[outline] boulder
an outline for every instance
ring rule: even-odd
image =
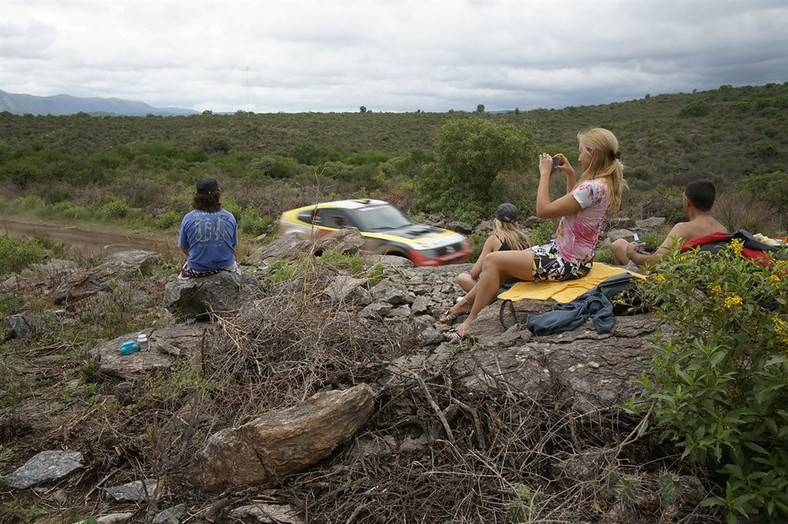
[[[267,503],[263,501],[253,501],[252,503],[236,508],[229,512],[229,517],[244,522],[255,522],[263,524],[302,524],[303,520],[299,517],[297,512],[289,505],[279,505]]]
[[[217,274],[206,277],[185,279],[179,278],[166,284],[164,300],[166,309],[180,322],[191,320],[207,320],[212,315],[223,317],[231,316],[240,309],[243,304],[259,295],[262,291],[262,285],[253,277],[238,274],[228,271],[222,271]]]
[[[315,394],[300,405],[285,409],[270,412],[240,427],[222,430],[212,435],[205,446],[196,456],[190,471],[190,478],[193,484],[207,490],[216,490],[228,485],[237,486],[276,483],[289,474],[300,471],[326,457],[337,447],[351,438],[368,420],[374,409],[375,396],[369,385],[362,384],[343,391],[328,391]]]
[[[160,329],[142,331],[147,334],[150,342],[150,350],[143,352],[139,351],[128,355],[121,354],[119,350],[123,342],[136,339],[137,333],[127,334],[99,344],[92,349],[89,354],[98,364],[98,371],[102,374],[116,377],[133,382],[151,370],[162,369],[169,369],[175,358],[182,357],[193,363],[198,362],[202,345],[203,336],[207,326],[203,323],[179,324]]]
[[[158,486],[158,481],[154,479],[145,479],[144,482],[141,480],[133,481],[122,485],[105,488],[104,491],[116,501],[121,501],[142,502],[146,500],[151,499]]]
[[[7,476],[3,477],[4,482],[11,488],[22,489],[49,481],[60,479],[83,467],[83,457],[81,453],[74,451],[43,451],[35,455],[23,465]]]
[[[608,232],[606,236],[606,242],[612,243],[614,241],[622,238],[631,243],[634,239],[634,232],[628,229],[613,229]]]
[[[367,279],[359,279],[346,275],[340,275],[331,278],[327,286],[322,293],[335,303],[346,303],[351,302],[363,305],[368,305],[371,301],[370,292],[366,289]]]
[[[615,217],[607,220],[607,224],[611,230],[614,229],[631,229],[636,227],[636,221],[630,218],[626,217]]]
[[[345,227],[330,234],[318,237],[313,241],[303,240],[293,235],[278,238],[267,245],[258,249],[243,260],[244,265],[260,266],[271,260],[286,260],[293,261],[304,254],[309,253],[320,256],[324,250],[329,250],[352,254],[359,252],[365,242],[364,238],[356,228],[350,227]]]
[[[350,254],[358,253],[366,241],[357,228],[351,227],[344,227],[332,233],[318,238],[315,244],[315,255],[320,256],[322,252],[327,250]]]
[[[655,232],[661,228],[666,222],[666,217],[651,217],[644,219],[636,221],[636,228],[640,230],[650,230]]]
[[[445,224],[445,228],[452,231],[467,235],[473,233],[473,227],[469,224],[465,222],[457,221],[451,221]]]
[[[47,332],[46,325],[43,321],[22,315],[11,315],[4,318],[2,322],[2,327],[10,330],[10,334],[12,338],[20,338],[20,339],[32,337]]]

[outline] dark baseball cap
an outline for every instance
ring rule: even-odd
[[[197,194],[202,194],[206,195],[221,192],[217,180],[213,178],[203,178],[198,180],[196,184],[196,188]]]
[[[504,222],[513,222],[517,221],[518,215],[518,211],[517,207],[510,203],[503,203],[498,206],[496,213],[496,217],[499,221]]]

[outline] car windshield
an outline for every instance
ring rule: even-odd
[[[360,230],[368,232],[402,228],[413,223],[396,208],[390,205],[378,205],[374,206],[366,207],[355,210],[355,215],[360,226]]]

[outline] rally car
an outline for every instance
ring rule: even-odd
[[[317,236],[331,233],[343,227],[355,227],[365,239],[363,249],[377,253],[407,257],[417,266],[436,266],[467,262],[471,252],[470,242],[464,235],[440,228],[413,222],[395,207],[382,200],[364,199],[327,202],[303,207],[284,212],[280,218],[279,236],[294,235],[302,239],[311,240]]]

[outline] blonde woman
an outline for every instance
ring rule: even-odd
[[[537,215],[541,218],[560,218],[555,240],[520,251],[499,251],[489,253],[484,259],[478,280],[471,290],[451,308],[447,314],[459,315],[468,310],[468,317],[449,334],[450,340],[462,339],[483,307],[492,302],[503,280],[508,276],[527,281],[561,281],[582,278],[590,271],[603,220],[608,211],[615,212],[620,208],[622,190],[627,185],[623,177],[624,167],[620,160],[617,138],[607,129],[596,128],[578,135],[578,160],[582,168],[581,180],[577,181],[575,170],[564,155],[558,153],[556,165],[549,154],[543,152],[539,157],[540,179],[536,198]],[[566,175],[566,194],[555,200],[550,199],[549,189],[551,175],[554,169]]]
[[[530,239],[518,226],[518,208],[510,203],[503,203],[498,206],[493,223],[493,232],[486,240],[475,264],[468,273],[460,273],[457,278],[460,288],[467,293],[475,286],[482,269],[484,260],[489,253],[500,251],[515,250],[522,250],[530,247]],[[448,310],[438,321],[449,324],[458,316]]]

